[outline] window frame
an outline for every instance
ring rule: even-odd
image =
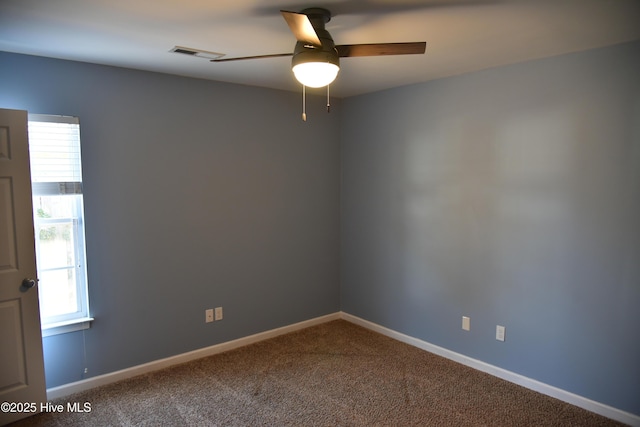
[[[75,276],[77,311],[45,317],[41,316],[41,328],[43,337],[90,328],[93,319],[90,315],[88,288],[86,247],[84,219],[84,201],[82,181],[82,167],[80,158],[77,159],[77,166],[79,173],[80,181],[66,182],[34,182],[32,177],[32,197],[34,201],[34,207],[33,211],[36,255],[36,261],[42,258],[38,234],[41,225],[57,223],[71,223],[74,229],[73,238],[74,264],[64,268],[73,268]],[[49,196],[59,197],[76,196],[76,200],[72,201],[73,206],[71,218],[56,217],[52,218],[41,218],[37,216],[35,200],[39,197],[47,197]],[[80,123],[78,117],[36,114],[29,114],[28,120],[29,125],[33,122],[63,123],[77,125],[79,130]],[[39,278],[45,271],[53,271],[48,268],[44,268],[37,261],[37,271]],[[78,133],[78,156],[80,156],[81,145],[80,138]],[[31,144],[30,147],[30,157],[31,167],[33,170],[33,163],[31,159]]]

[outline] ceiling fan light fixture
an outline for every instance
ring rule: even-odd
[[[339,71],[339,66],[329,62],[304,62],[293,66],[292,70],[297,80],[302,84],[309,87],[316,88],[327,86],[335,80]]]
[[[324,23],[328,22],[330,18],[329,12],[325,10],[326,14],[314,15],[307,18],[313,23],[313,27],[316,34],[322,45],[315,45],[298,40],[295,47],[292,59],[292,70],[297,80],[302,84],[309,87],[317,88],[329,85],[335,80],[340,69],[340,59],[331,36],[324,28]],[[315,11],[315,9],[306,9],[306,11]]]

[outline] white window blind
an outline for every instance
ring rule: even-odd
[[[54,191],[58,194],[80,193],[82,187],[77,185],[82,182],[79,121],[76,117],[39,115],[31,114],[29,118],[29,147],[30,151],[32,183],[57,183],[57,187],[34,185],[34,190],[43,190],[47,194],[52,194]]]

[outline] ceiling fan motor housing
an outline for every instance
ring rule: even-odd
[[[298,41],[295,47],[292,60],[292,67],[302,63],[313,62],[325,62],[333,64],[339,67],[339,56],[332,38],[328,31],[325,28],[325,24],[330,21],[331,15],[328,10],[320,8],[309,8],[304,10],[300,13],[307,15],[315,31],[318,38],[321,42],[321,46],[317,46],[307,43]]]

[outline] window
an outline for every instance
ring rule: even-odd
[[[74,117],[30,114],[29,119],[29,141],[37,270],[39,281],[39,300],[43,336],[88,328],[90,323],[87,289],[82,180],[79,121]]]

